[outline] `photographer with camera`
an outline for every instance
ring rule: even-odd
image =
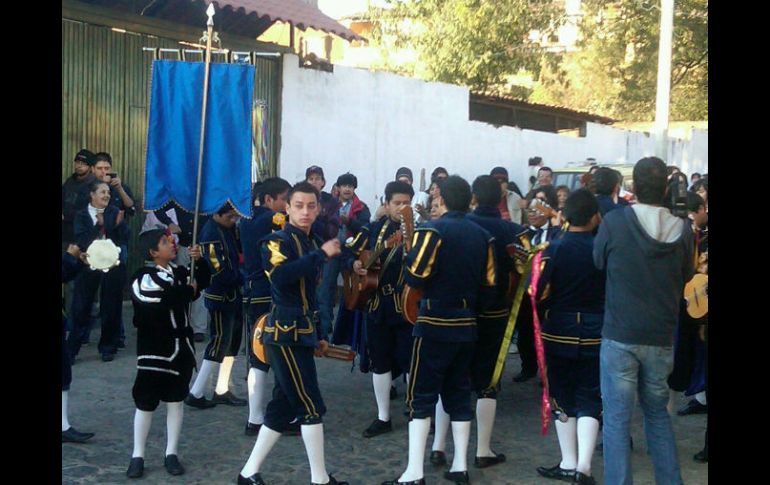
[[[685,284],[693,275],[693,233],[687,220],[674,216],[664,205],[667,186],[667,171],[665,163],[659,157],[642,158],[634,167],[633,180],[638,202],[632,206],[609,212],[604,219],[594,243],[593,256],[595,266],[600,270],[607,269],[606,298],[600,357],[600,375],[604,422],[603,436],[604,450],[604,479],[606,483],[631,483],[630,422],[638,391],[648,438],[648,452],[653,462],[657,483],[682,484],[682,480],[671,419],[667,409],[669,398],[667,379],[673,367],[673,338]],[[678,191],[673,206],[680,207]]]

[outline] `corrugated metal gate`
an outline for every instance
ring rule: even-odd
[[[138,208],[142,207],[151,72],[152,52],[143,51],[144,47],[180,49],[178,41],[149,35],[115,32],[111,28],[62,19],[62,183],[73,172],[72,160],[79,149],[86,148],[94,152],[105,151],[112,155],[114,167],[123,181],[129,185],[137,199]],[[264,101],[267,106],[269,132],[267,156],[270,175],[277,173],[278,134],[280,109],[280,58],[256,58],[254,62],[256,68],[255,99]],[[144,218],[142,213],[130,222],[132,236],[129,247],[129,272],[133,272],[141,263],[133,250]]]

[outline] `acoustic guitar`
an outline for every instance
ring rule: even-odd
[[[416,323],[419,310],[419,303],[424,294],[424,290],[420,288],[412,288],[406,283],[401,295],[402,309],[402,313],[405,320],[412,324]],[[414,234],[414,226],[413,213],[410,206],[409,210],[404,212],[402,216],[404,235],[404,246],[405,252],[411,251]]]
[[[360,275],[353,270],[343,272],[343,278],[344,282],[343,291],[345,308],[349,310],[363,309],[366,303],[378,287],[380,270],[379,261],[380,256],[386,249],[390,249],[401,243],[402,235],[401,231],[396,231],[378,248],[374,250],[365,250],[361,252],[359,259],[363,264],[363,268],[367,270],[366,275]]]
[[[684,291],[684,295],[687,305],[687,311],[690,316],[695,319],[699,319],[708,313],[708,275],[698,273],[686,284]]]
[[[270,313],[266,313],[257,318],[253,328],[251,345],[254,353],[258,360],[266,364],[269,364],[264,342],[263,343],[264,328]],[[329,344],[323,355],[325,357],[349,362],[355,360],[356,352],[345,346],[340,346]]]

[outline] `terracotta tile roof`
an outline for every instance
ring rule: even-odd
[[[255,14],[261,19],[268,19],[273,22],[277,21],[290,22],[300,29],[312,28],[318,30],[337,35],[348,40],[365,40],[327,15],[326,15],[317,8],[300,0],[204,0],[206,4],[213,3],[220,9],[241,13],[245,16]]]

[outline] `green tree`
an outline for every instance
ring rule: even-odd
[[[558,63],[544,63],[538,83],[531,97],[533,101],[565,105],[629,121],[650,121],[654,119],[656,94],[660,12],[657,1],[641,0],[609,1],[605,0],[583,0],[585,14],[581,24],[582,39],[577,52],[564,53]],[[675,11],[672,62],[670,120],[708,120],[708,0],[675,0]]]
[[[424,79],[464,85],[476,91],[499,92],[510,92],[508,78],[523,71],[538,73],[543,52],[538,43],[530,41],[530,34],[534,29],[545,35],[560,24],[562,11],[555,2],[543,0],[388,0],[386,8],[370,8],[370,15],[375,27],[373,43],[381,46],[383,61],[379,67]],[[398,48],[415,50],[417,57],[415,62],[398,64],[387,54]]]

